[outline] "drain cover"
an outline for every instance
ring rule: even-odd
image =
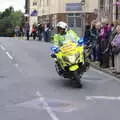
[[[75,103],[69,101],[59,100],[46,100],[46,102],[50,108],[54,111],[59,112],[70,112],[74,111],[78,109],[78,105]],[[41,110],[44,109],[42,104],[40,100],[41,99],[34,99],[36,100],[28,101],[27,101],[23,103],[18,104],[15,106],[22,107],[27,107]]]
[[[69,101],[57,100],[48,100],[46,101],[49,106],[54,110],[59,111],[70,111],[71,110],[72,111],[78,108],[75,108],[78,106],[74,103]]]

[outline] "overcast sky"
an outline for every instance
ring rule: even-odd
[[[0,0],[1,5],[0,6],[0,11],[2,11],[9,7],[10,6],[14,6],[12,7],[16,10],[20,10],[24,12],[25,0]]]

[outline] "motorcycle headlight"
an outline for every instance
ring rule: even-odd
[[[72,63],[75,63],[76,59],[76,56],[74,55],[70,56],[64,56],[63,59],[64,61]]]
[[[63,56],[63,60],[67,62],[69,62],[73,64],[76,63],[76,62],[80,56],[80,53],[76,53],[76,54],[69,56]]]
[[[68,56],[68,61],[71,63],[75,63],[76,59],[76,56],[74,55],[70,56]]]

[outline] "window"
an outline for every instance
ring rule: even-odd
[[[75,16],[80,16],[80,13],[76,13]]]
[[[81,27],[81,18],[79,17],[75,17],[76,27]]]
[[[74,17],[68,17],[68,24],[70,27],[74,27]]]
[[[73,13],[69,13],[68,16],[73,16],[74,14]]]
[[[37,2],[33,2],[33,6],[36,6],[37,4]]]
[[[79,28],[83,25],[81,24],[82,22],[80,13],[74,13],[76,14],[71,13],[67,15],[67,21],[69,26],[72,27],[77,27]]]

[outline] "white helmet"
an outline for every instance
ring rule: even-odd
[[[59,22],[58,22],[56,26],[64,29],[67,30],[68,26],[67,23],[66,23],[62,21],[61,21]]]

